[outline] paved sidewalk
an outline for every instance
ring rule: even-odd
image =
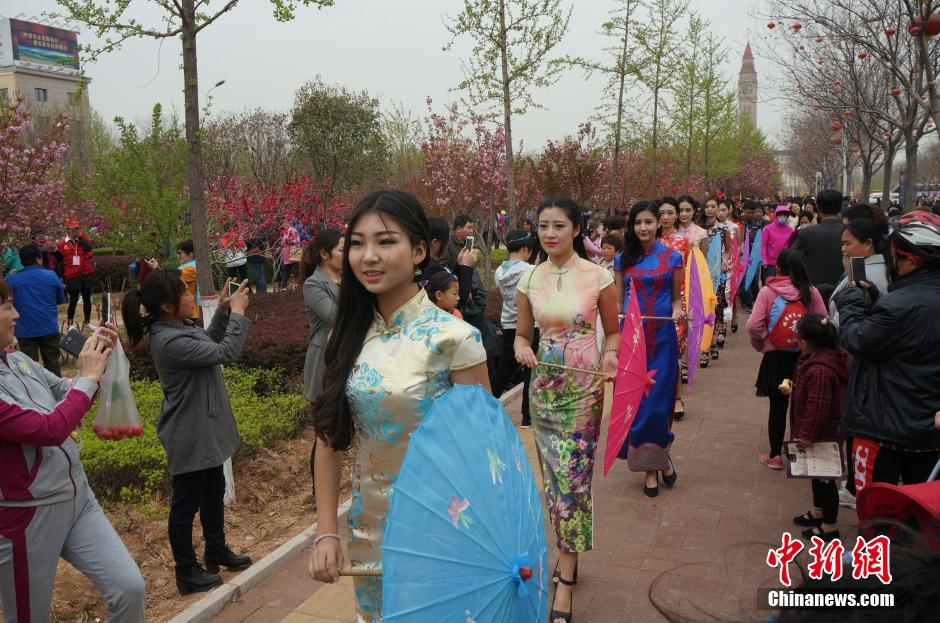
[[[743,332],[730,336],[719,360],[698,372],[693,389],[686,394],[686,417],[674,426],[676,437],[672,453],[679,480],[672,491],[661,486],[658,498],[650,499],[642,493],[643,475],[627,471],[624,463],[618,463],[606,479],[602,477],[600,452],[594,478],[595,548],[580,558],[579,582],[574,594],[574,621],[594,623],[660,622],[666,620],[653,603],[690,621],[725,620],[764,621],[770,612],[757,610],[757,587],[775,585],[777,574],[763,563],[770,546],[779,547],[783,530],[798,534],[790,519],[811,506],[808,481],[788,480],[784,474],[759,466],[756,456],[767,448],[766,418],[767,401],[754,396],[753,385],[761,357],[748,344]],[[303,552],[277,573],[214,617],[215,623],[334,623],[355,621],[354,599],[349,579],[331,587],[312,582],[306,572],[307,552]],[[842,509],[839,519],[844,533],[855,525],[855,512]],[[537,475],[531,431],[520,431]],[[519,399],[509,405],[510,416],[519,423]],[[551,545],[555,533],[546,525]]]

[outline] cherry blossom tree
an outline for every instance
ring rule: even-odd
[[[63,116],[56,117],[47,132],[42,133],[32,142],[26,142],[25,136],[33,127],[33,121],[22,100],[18,98],[6,105],[0,112],[0,243],[10,243],[23,237],[31,227],[63,222],[66,217],[63,199],[65,189],[65,181],[61,165],[69,146],[65,138],[68,128],[68,120]]]

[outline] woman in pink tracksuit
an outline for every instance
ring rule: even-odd
[[[796,236],[796,231],[787,224],[790,213],[788,206],[784,205],[778,205],[775,211],[775,219],[763,228],[761,236],[761,248],[762,282],[766,284],[769,278],[774,276],[778,257],[782,251],[792,243]]]
[[[9,286],[0,278],[0,474],[0,596],[4,622],[48,622],[58,559],[65,559],[94,582],[103,594],[110,622],[133,623],[144,622],[145,588],[141,573],[96,500],[79,459],[78,447],[70,435],[89,411],[116,334],[114,325],[99,329],[87,341],[77,361],[78,375],[75,379],[59,378],[19,351],[8,348],[13,342],[17,314]]]

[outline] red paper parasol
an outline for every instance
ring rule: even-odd
[[[642,318],[639,309],[634,286],[631,279],[629,298],[625,312],[618,357],[618,366],[614,384],[610,419],[605,449],[603,474],[607,475],[627,437],[634,418],[642,400],[654,383],[655,370],[647,370],[646,344]]]
[[[931,551],[940,552],[940,482],[929,482],[918,484],[898,486],[883,483],[873,483],[866,486],[860,491],[857,501],[857,509],[860,522],[872,522],[869,526],[872,530],[888,534],[893,540],[901,526],[905,526],[926,539]]]
[[[728,306],[733,308],[735,298],[739,288],[740,282],[744,272],[744,268],[741,257],[740,250],[740,246],[736,235],[732,235],[731,253],[732,259],[732,273],[731,280],[729,284],[729,291]]]

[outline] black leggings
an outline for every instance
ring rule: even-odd
[[[830,480],[812,479],[811,483],[812,489],[813,504],[822,510],[822,517],[823,523],[830,524],[834,524],[837,522],[839,503],[837,484],[836,480]]]
[[[83,303],[83,309],[84,319],[86,323],[91,322],[92,308],[91,288],[80,288],[82,289],[71,290],[68,292],[69,296],[69,301],[67,311],[68,324],[72,324],[78,302],[79,296],[81,296]]]
[[[877,453],[871,473],[871,482],[880,482],[895,485],[902,481],[905,485],[925,483],[938,459],[938,452],[914,452],[882,446]]]
[[[503,354],[500,361],[500,365],[493,376],[492,389],[493,396],[498,398],[504,392],[521,364],[516,363],[514,352],[514,344],[516,329],[503,329]],[[523,398],[521,412],[525,417],[530,415],[528,394],[532,370],[526,368],[523,383]],[[533,348],[537,347],[540,332],[535,328],[533,338]]]
[[[789,405],[789,397],[781,395],[772,395],[768,398],[770,404],[768,418],[769,458],[779,457],[781,449],[786,430],[788,409]]]

